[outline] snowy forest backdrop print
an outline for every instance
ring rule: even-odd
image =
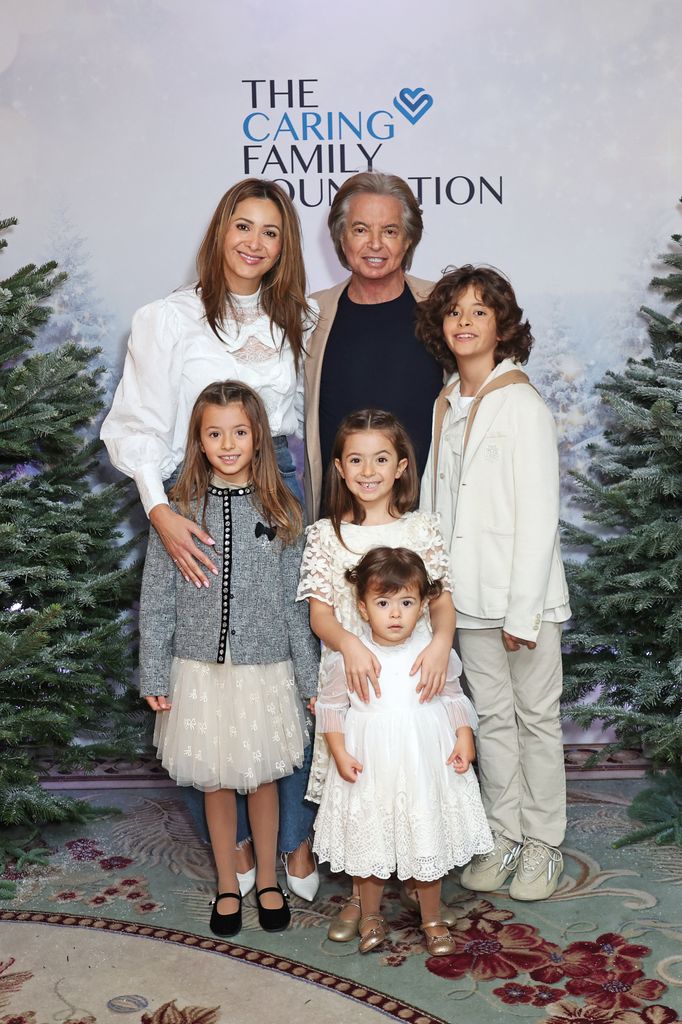
[[[682,125],[678,112],[682,67],[675,54],[682,18],[679,0],[639,0],[635,6],[612,0],[578,0],[571,5],[535,0],[485,0],[477,6],[431,0],[415,32],[413,5],[401,0],[367,6],[350,0],[329,34],[329,18],[307,0],[291,0],[286,9],[258,0],[247,0],[236,9],[217,0],[203,0],[200,11],[180,0],[5,0],[0,9],[0,178],[3,212],[21,220],[5,259],[4,277],[23,262],[55,259],[70,276],[54,299],[55,313],[35,343],[44,350],[69,337],[101,349],[108,402],[120,375],[130,321],[135,308],[193,280],[194,255],[213,208],[225,188],[247,172],[277,179],[292,190],[303,225],[310,290],[328,286],[344,277],[327,237],[326,216],[333,185],[369,163],[407,178],[423,203],[425,232],[412,269],[419,276],[435,280],[447,265],[485,261],[509,275],[536,339],[528,371],[558,420],[565,514],[572,517],[570,470],[589,467],[589,441],[600,436],[605,415],[593,387],[606,371],[644,353],[649,342],[638,309],[645,302],[661,303],[647,291],[658,256],[680,224]]]

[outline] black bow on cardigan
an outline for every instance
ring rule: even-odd
[[[255,527],[255,537],[258,538],[263,535],[265,535],[269,541],[274,540],[276,533],[276,527],[274,528],[268,527],[259,521]]]

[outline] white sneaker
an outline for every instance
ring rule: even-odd
[[[546,900],[555,892],[563,869],[563,856],[559,850],[533,838],[525,838],[518,867],[510,885],[509,894],[513,899],[524,901]]]
[[[463,887],[474,891],[485,892],[496,891],[502,887],[510,875],[516,871],[522,849],[522,843],[516,842],[504,835],[493,833],[494,841],[494,846],[492,851],[486,854],[475,855],[462,872],[460,878],[460,883]]]

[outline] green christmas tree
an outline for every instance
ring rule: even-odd
[[[83,817],[89,805],[43,790],[38,783],[38,757],[54,757],[65,769],[90,766],[104,753],[131,752],[139,745],[141,729],[135,721],[127,688],[132,672],[130,610],[137,588],[138,567],[130,563],[131,542],[121,545],[121,526],[126,516],[126,484],[99,486],[94,482],[101,442],[86,440],[83,430],[102,408],[99,369],[90,369],[94,351],[69,341],[49,352],[32,352],[32,340],[52,312],[44,303],[65,278],[52,263],[25,266],[0,283],[0,688],[0,826],[22,826]],[[0,223],[3,233],[17,222],[10,218]]]
[[[569,543],[585,548],[585,562],[568,564],[574,627],[564,637],[568,650],[565,659],[565,711],[582,727],[599,720],[615,731],[617,747],[641,747],[654,766],[679,765],[682,759],[682,256],[681,235],[673,235],[674,250],[660,257],[671,273],[651,281],[673,305],[671,316],[645,307],[642,311],[649,325],[651,355],[629,360],[623,373],[608,372],[598,388],[610,412],[604,443],[592,449],[593,467],[589,477],[579,476],[579,497],[586,521],[595,524],[595,530],[570,527],[565,530]]]

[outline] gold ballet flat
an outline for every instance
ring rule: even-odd
[[[456,945],[454,940],[447,930],[447,926],[443,920],[436,920],[429,922],[423,923],[420,929],[424,932],[426,945],[428,953],[433,956],[444,956],[454,954],[456,950]],[[427,931],[431,928],[443,928],[447,931],[445,935],[432,935]]]
[[[382,914],[368,914],[360,918],[358,926],[360,937],[358,949],[360,953],[367,953],[378,947],[386,940],[388,933],[387,924]]]
[[[418,890],[413,890],[415,896],[412,896],[406,886],[402,885],[400,889],[399,900],[403,907],[416,913],[420,914],[420,907],[418,899]],[[453,927],[458,919],[458,915],[456,909],[452,908],[441,902],[440,907],[441,920],[447,927]]]
[[[330,923],[328,929],[328,939],[337,942],[348,942],[355,938],[358,934],[358,928],[361,912],[360,897],[351,895],[345,899],[343,905],[336,916]],[[348,907],[354,907],[357,911],[357,916],[352,920],[344,920],[339,915]]]

